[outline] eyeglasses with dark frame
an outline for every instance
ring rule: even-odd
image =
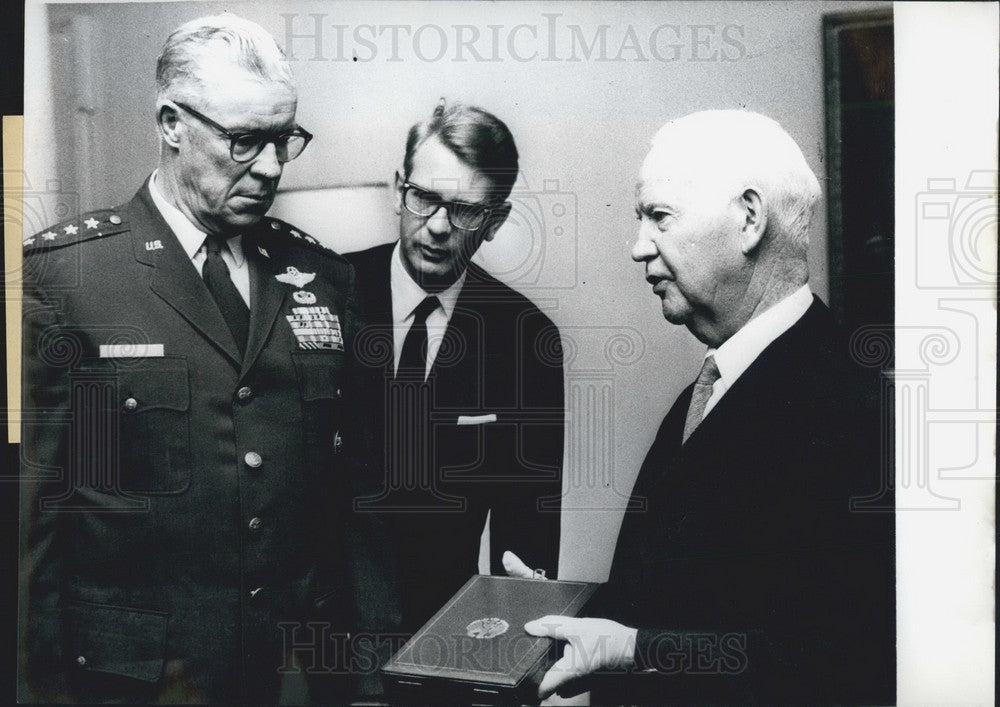
[[[232,159],[239,163],[250,162],[260,154],[268,143],[274,143],[277,160],[281,163],[286,163],[299,157],[314,136],[299,125],[293,131],[275,134],[262,131],[232,132],[198,111],[183,103],[174,101],[178,107],[218,131],[230,141],[230,154]]]
[[[484,225],[495,206],[490,207],[479,204],[460,201],[449,201],[444,199],[437,193],[405,180],[402,184],[403,204],[406,209],[415,215],[426,218],[436,213],[440,208],[445,207],[450,226],[467,231],[476,231]]]

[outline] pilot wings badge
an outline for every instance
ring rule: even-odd
[[[313,281],[315,277],[315,273],[303,273],[293,266],[288,266],[285,273],[282,273],[275,276],[278,281],[283,283],[292,285],[299,289],[303,288],[307,284]]]

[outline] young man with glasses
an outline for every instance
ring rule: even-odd
[[[288,63],[271,37],[260,27],[230,14],[190,21],[169,35],[157,65],[157,127],[161,149],[158,169],[123,207],[86,213],[26,240],[23,510],[24,701],[276,703],[283,673],[294,669],[288,632],[317,614],[336,632],[350,629],[335,611],[350,605],[333,591],[349,584],[332,520],[346,517],[349,492],[334,485],[348,476],[340,449],[345,361],[353,332],[350,265],[286,223],[266,217],[285,165],[300,155],[312,136],[295,122],[297,95]]]
[[[402,172],[395,175],[395,211],[399,218],[398,241],[347,256],[356,267],[361,327],[357,338],[359,367],[365,369],[377,391],[360,408],[374,431],[370,494],[355,500],[355,512],[377,514],[391,530],[391,546],[381,556],[397,570],[404,631],[412,632],[433,615],[478,568],[481,533],[489,527],[491,572],[503,574],[503,551],[512,549],[529,565],[554,577],[558,562],[564,417],[562,356],[558,329],[533,303],[470,261],[483,242],[493,239],[512,209],[508,197],[518,173],[518,152],[505,123],[476,107],[440,104],[429,119],[414,125],[409,132]]]

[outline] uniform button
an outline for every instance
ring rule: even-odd
[[[342,444],[342,438],[338,429],[335,434],[333,442],[333,450],[335,454],[339,454],[341,450]]]
[[[261,466],[263,461],[261,455],[258,453],[252,451],[246,453],[244,458],[246,465],[252,468],[257,468]]]
[[[274,230],[280,230],[281,226],[277,221],[271,221],[270,223],[270,227]]]
[[[243,386],[238,389],[237,394],[237,398],[242,402],[248,401],[252,398],[253,394],[252,389],[248,386]]]
[[[342,392],[340,388],[337,388],[335,393],[337,398],[342,398]]]
[[[118,225],[122,224],[122,220],[120,216],[116,214],[111,214],[108,219],[111,224]]]
[[[82,655],[81,655],[76,658],[77,665],[81,666],[85,666],[87,662],[86,658]]]
[[[134,411],[138,408],[139,402],[133,397],[128,397],[124,402],[124,408],[128,411]]]
[[[250,598],[252,599],[256,598],[262,591],[263,589],[262,587],[258,587],[256,588],[251,590],[249,593]]]
[[[258,530],[262,525],[262,520],[258,517],[253,517],[249,522],[249,528],[252,530]]]

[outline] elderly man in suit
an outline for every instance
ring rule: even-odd
[[[83,214],[26,240],[22,543],[25,700],[266,703],[278,701],[282,674],[295,668],[290,653],[305,638],[294,631],[312,615],[349,604],[335,591],[348,583],[329,575],[341,565],[339,531],[330,521],[350,515],[335,505],[351,495],[338,486],[345,471],[337,456],[343,419],[342,388],[352,326],[350,264],[287,223],[266,217],[285,164],[300,155],[312,136],[296,123],[297,93],[288,63],[273,38],[257,25],[228,14],[186,22],[167,38],[157,65],[156,125],[161,147],[159,166],[126,205]]]
[[[806,256],[807,230],[820,187],[797,146],[774,120],[745,111],[708,111],[671,121],[659,131],[643,164],[637,190],[639,233],[631,257],[642,264],[668,322],[685,325],[708,349],[696,382],[681,394],[663,422],[637,478],[632,495],[645,509],[624,518],[609,580],[587,618],[545,617],[527,624],[527,631],[568,641],[564,654],[541,683],[543,696],[588,673],[603,673],[591,680],[596,703],[891,703],[895,700],[893,513],[866,512],[865,497],[880,493],[882,472],[877,384],[855,366],[827,308],[809,289]]]
[[[411,633],[432,616],[477,569],[481,533],[489,527],[491,571],[502,574],[502,552],[512,548],[533,568],[555,575],[558,560],[563,439],[563,374],[559,334],[553,323],[532,302],[469,261],[483,243],[492,239],[512,209],[507,199],[518,173],[518,152],[506,124],[480,108],[442,102],[428,119],[413,126],[408,135],[402,173],[395,176],[395,210],[399,218],[398,241],[347,256],[356,269],[362,327],[357,337],[359,366],[364,367],[373,394],[359,413],[374,426],[370,494],[355,499],[355,514],[377,514],[389,532],[384,564],[398,583],[402,631]]]

